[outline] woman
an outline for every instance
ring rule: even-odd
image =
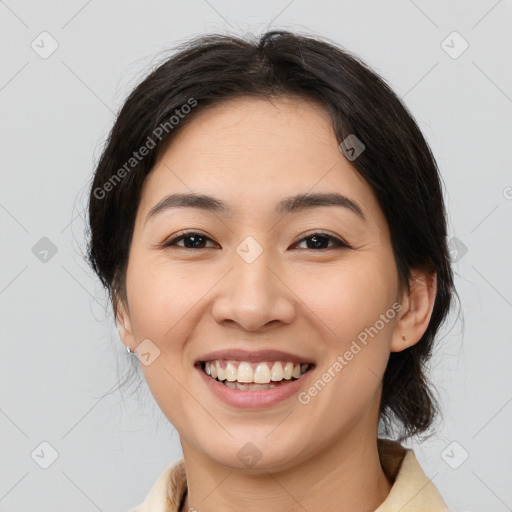
[[[190,40],[139,84],[122,107],[100,159],[91,188],[89,261],[110,294],[122,342],[132,352],[159,407],[179,433],[184,458],[169,465],[136,511],[332,511],[340,509],[354,511],[446,511],[446,505],[417,462],[413,452],[401,446],[403,440],[429,431],[439,409],[424,374],[437,331],[447,316],[455,292],[446,241],[446,219],[439,171],[428,145],[409,112],[384,81],[357,58],[331,43],[276,29],[253,41],[215,34]]]

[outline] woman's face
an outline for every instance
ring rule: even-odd
[[[259,467],[287,468],[333,446],[351,433],[376,436],[381,382],[390,355],[400,336],[396,325],[400,316],[398,281],[387,223],[369,185],[355,171],[338,146],[328,113],[316,104],[295,98],[261,99],[243,97],[202,111],[192,122],[182,128],[146,180],[137,214],[126,277],[127,305],[121,307],[121,320],[127,327],[122,340],[138,352],[147,384],[164,414],[179,432],[183,448],[232,468],[248,467],[249,459]],[[312,363],[315,367],[294,383],[286,379],[275,388],[260,391],[231,389],[207,376],[199,364],[207,359],[233,360],[234,369],[243,360],[265,381],[269,371],[276,381],[280,377],[278,361]],[[226,210],[164,204],[155,209],[170,194],[197,194],[209,196],[226,205]],[[281,203],[294,195],[337,194],[348,199],[336,205],[301,202]],[[215,358],[212,351],[243,350],[250,354],[227,354]],[[164,244],[189,230],[193,235]],[[256,353],[269,350],[281,351],[290,355]],[[240,369],[239,380],[251,378]],[[269,363],[256,369],[258,360]],[[346,242],[351,248],[339,244],[335,239]]]

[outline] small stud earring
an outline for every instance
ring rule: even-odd
[[[134,353],[128,345],[126,348],[126,349],[128,353]]]

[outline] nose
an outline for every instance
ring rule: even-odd
[[[245,260],[237,254],[234,256],[233,267],[218,285],[216,294],[211,309],[212,316],[220,324],[236,323],[246,331],[259,331],[267,329],[271,324],[291,324],[296,316],[296,298],[291,288],[279,275],[279,269],[270,262],[265,251],[264,251],[255,261],[249,262]]]

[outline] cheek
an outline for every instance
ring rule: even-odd
[[[311,318],[323,333],[324,343],[321,365],[325,379],[320,376],[320,380],[332,383],[325,386],[330,389],[326,393],[346,411],[364,408],[373,398],[378,389],[389,358],[391,339],[396,320],[396,311],[392,308],[396,291],[395,273],[393,267],[372,255],[365,256],[339,267],[336,271],[321,275],[311,275],[303,281],[301,289],[307,305],[314,314]],[[316,281],[317,287],[312,287]]]
[[[188,280],[185,271],[178,272],[170,268],[168,263],[155,262],[148,259],[134,259],[132,267],[127,268],[127,285],[133,332],[138,342],[149,338],[158,347],[159,356],[149,365],[140,364],[146,382],[158,406],[173,425],[179,425],[187,410],[187,402],[182,385],[191,369],[185,365],[185,351],[186,341],[194,322],[193,306],[204,293],[199,293],[198,284]]]
[[[325,287],[323,293],[310,296],[313,304],[307,304],[315,314],[310,316],[324,335],[321,359],[317,377],[299,398],[310,410],[312,417],[322,418],[322,428],[328,432],[337,432],[340,426],[346,427],[351,424],[358,421],[370,410],[373,415],[378,408],[378,394],[389,357],[391,337],[396,321],[396,311],[392,308],[393,302],[394,283],[383,281],[378,270],[370,271],[371,267],[361,268],[346,268]],[[306,281],[303,290],[308,290]]]
[[[164,346],[163,340],[175,337],[182,323],[185,324],[187,316],[204,292],[200,284],[190,277],[190,273],[186,270],[171,269],[169,263],[165,264],[133,259],[133,266],[128,268],[127,277],[127,288],[134,334],[140,336],[162,341],[161,345]]]
[[[334,343],[338,340],[343,343],[355,338],[366,328],[374,324],[391,308],[396,292],[396,276],[392,267],[388,265],[382,265],[380,261],[371,256],[348,262],[329,272],[322,270],[317,273],[305,273],[297,283],[300,290],[299,295],[308,308],[324,323],[324,329],[327,337]],[[388,321],[384,329],[379,322],[380,330],[388,332],[390,322]]]

